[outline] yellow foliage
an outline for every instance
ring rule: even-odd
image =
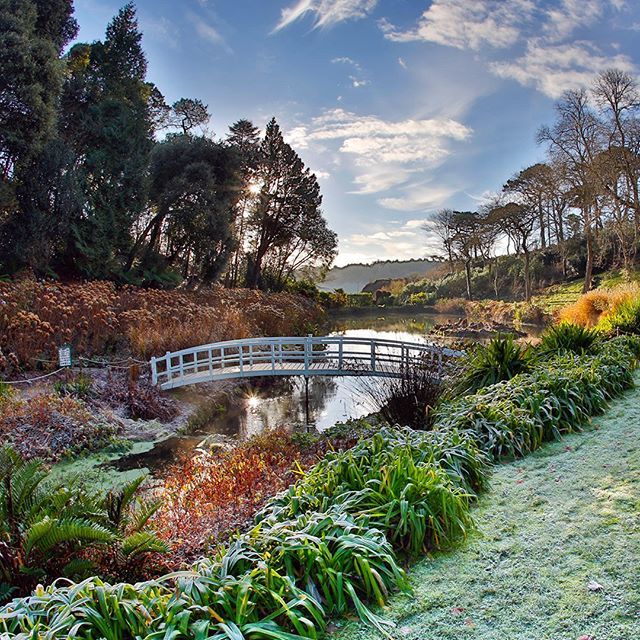
[[[573,323],[586,327],[594,327],[603,319],[614,312],[624,303],[640,297],[640,285],[636,283],[629,283],[612,288],[596,289],[583,295],[574,303],[561,310],[559,314],[559,320]]]

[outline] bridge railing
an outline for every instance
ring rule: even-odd
[[[375,374],[383,375],[392,373],[412,364],[430,364],[441,368],[444,360],[460,354],[460,352],[433,344],[422,344],[383,339],[336,336],[276,337],[235,340],[202,345],[173,352],[167,352],[164,356],[151,359],[152,381],[164,388],[229,377],[243,377],[274,374],[282,375]]]

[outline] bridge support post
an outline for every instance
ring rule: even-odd
[[[309,377],[304,375],[305,385],[305,409],[306,425],[308,426],[311,422],[310,418],[309,395]]]

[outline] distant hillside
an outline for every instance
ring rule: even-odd
[[[368,283],[381,279],[412,278],[426,275],[441,264],[427,259],[419,259],[404,261],[386,261],[369,264],[352,264],[341,267],[335,267],[329,270],[324,281],[318,285],[320,289],[330,291],[340,288],[349,293],[359,293]]]

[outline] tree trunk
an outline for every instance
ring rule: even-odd
[[[593,240],[590,226],[585,228],[587,249],[587,256],[583,289],[583,293],[587,293],[592,287],[594,254],[593,256]]]
[[[465,263],[465,276],[466,282],[467,298],[470,302],[472,300],[471,281],[471,264],[469,259]]]
[[[523,248],[524,258],[525,284],[525,301],[529,302],[531,297],[531,292],[530,269],[530,256],[529,251],[525,244]]]

